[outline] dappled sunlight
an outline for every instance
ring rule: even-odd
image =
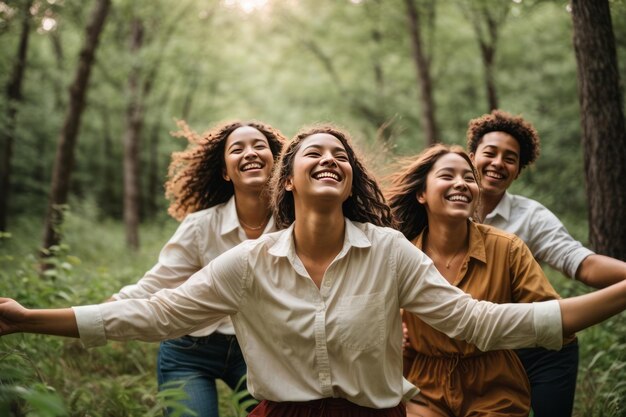
[[[268,5],[268,0],[223,0],[224,5],[231,7],[237,7],[246,13],[251,13],[255,11],[263,8]]]

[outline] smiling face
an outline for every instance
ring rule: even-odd
[[[274,162],[273,156],[267,138],[258,130],[250,126],[243,126],[234,130],[227,138],[224,149],[224,167],[223,175],[224,179],[233,183],[235,190],[240,190],[247,187],[257,190],[265,186],[270,176]]]
[[[418,202],[424,206],[430,219],[441,216],[462,219],[466,219],[472,216],[479,194],[479,188],[470,165],[467,160],[455,153],[447,153],[439,158],[433,165],[426,178],[425,190],[417,195]]]
[[[518,141],[514,137],[507,133],[498,131],[494,131],[484,135],[476,148],[476,152],[470,155],[476,166],[478,171],[481,175],[481,184],[483,191],[486,195],[497,196],[501,196],[519,175],[520,157],[520,146]]]
[[[294,199],[305,198],[313,197],[310,201],[316,202],[330,199],[335,200],[340,204],[347,199],[350,194],[352,185],[352,168],[345,148],[339,139],[329,133],[317,133],[303,139],[293,161],[293,171],[291,177],[287,180],[286,189],[293,192]]]

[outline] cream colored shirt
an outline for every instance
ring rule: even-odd
[[[495,304],[473,300],[469,295],[451,285],[438,273],[431,260],[398,232],[391,229],[346,220],[344,247],[327,269],[319,289],[313,282],[294,251],[293,227],[246,242],[220,256],[178,288],[159,292],[149,299],[136,299],[74,308],[81,339],[86,346],[102,345],[107,339],[155,341],[180,336],[231,315],[239,342],[248,366],[248,389],[255,398],[277,401],[304,401],[328,397],[340,397],[362,406],[384,408],[396,406],[407,391],[402,378],[401,326],[400,307],[413,312],[426,322],[451,337],[458,337],[487,350],[539,345],[554,349],[561,348],[562,335],[560,307],[556,301],[531,304]]]
[[[227,202],[187,215],[180,225],[175,233],[160,252],[158,262],[135,284],[124,287],[112,297],[117,300],[135,298],[148,298],[160,290],[166,288],[175,288],[182,284],[192,275],[210,263],[214,258],[248,239],[238,220],[235,203],[235,198],[231,197]],[[234,334],[234,329],[230,317],[224,317],[222,320],[200,330],[193,332],[193,336],[199,337],[208,335],[216,331],[225,334]],[[275,231],[274,221],[271,217],[263,233]]]

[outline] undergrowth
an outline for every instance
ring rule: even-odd
[[[37,335],[18,334],[0,338],[0,416],[59,417],[133,417],[162,415],[163,408],[170,407],[174,416],[186,411],[177,401],[185,393],[176,387],[157,393],[155,369],[157,345],[137,342],[111,342],[100,348],[84,349],[77,340]],[[135,282],[156,261],[159,250],[175,230],[176,222],[165,218],[141,227],[142,248],[137,252],[128,251],[124,244],[124,232],[121,223],[98,219],[91,207],[82,207],[75,213],[69,213],[64,232],[64,244],[54,249],[51,259],[54,268],[44,276],[40,276],[35,254],[41,232],[40,222],[23,218],[14,223],[11,234],[0,234],[0,296],[15,298],[27,307],[50,308],[101,302],[122,286]],[[574,417],[626,417],[626,314],[622,314],[602,324],[580,333],[580,363]],[[247,415],[243,409],[249,403],[239,404],[242,395],[234,394],[223,384],[219,384],[221,417],[237,417]],[[572,296],[588,291],[583,285],[564,278],[557,273],[546,269],[551,281],[562,296]]]

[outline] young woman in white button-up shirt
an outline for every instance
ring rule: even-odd
[[[219,124],[200,136],[183,122],[179,123],[180,131],[175,134],[189,140],[190,148],[173,154],[166,191],[171,203],[168,212],[182,223],[161,251],[158,261],[137,283],[125,287],[112,296],[111,300],[148,298],[163,288],[176,288],[222,253],[247,239],[258,238],[263,232],[276,231],[270,213],[268,185],[269,179],[284,142],[282,134],[270,126],[259,122],[233,121]],[[181,337],[164,341],[160,344],[157,363],[159,389],[181,386],[188,398],[180,401],[199,417],[219,417],[216,380],[221,379],[232,389],[245,389],[246,366],[230,318],[225,319]]]
[[[563,335],[578,331],[623,310],[626,306],[626,284],[621,284],[587,295],[570,299],[531,304],[494,304],[475,300],[450,284],[438,273],[431,260],[395,230],[383,226],[391,223],[390,212],[374,179],[366,172],[344,132],[327,125],[302,131],[286,146],[273,178],[272,204],[277,225],[290,227],[244,243],[223,254],[176,289],[160,291],[149,299],[130,299],[100,305],[48,310],[26,309],[13,300],[0,298],[0,333],[29,332],[78,337],[88,346],[103,344],[107,339],[156,341],[183,335],[231,316],[248,368],[248,389],[261,403],[250,416],[324,415],[329,416],[404,416],[403,399],[416,393],[402,378],[401,326],[400,307],[414,313],[430,325],[452,337],[463,339],[485,350],[539,345],[554,349],[561,348]]]

